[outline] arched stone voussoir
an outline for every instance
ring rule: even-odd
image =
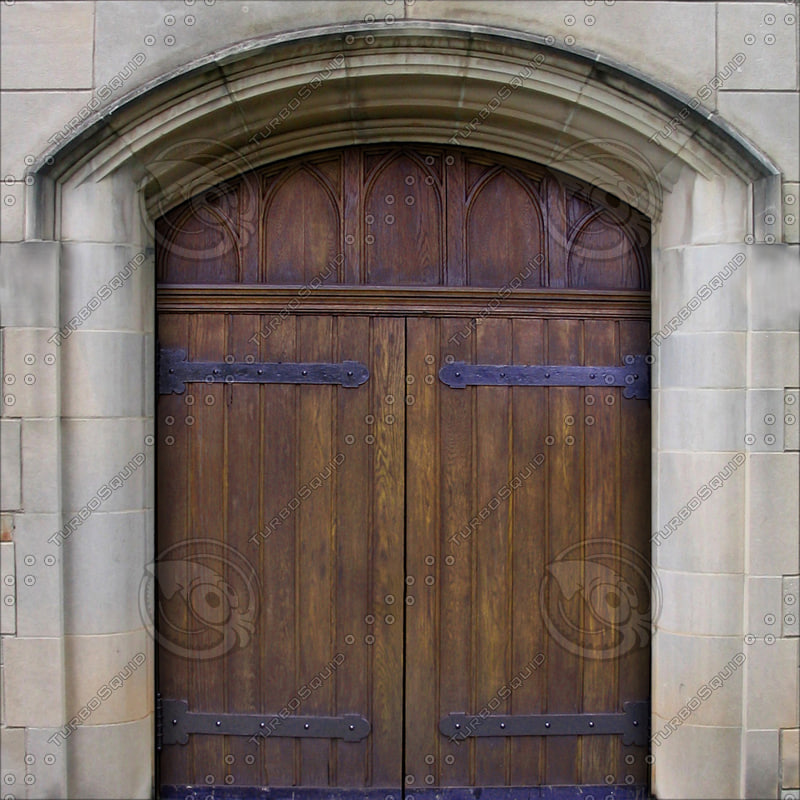
[[[657,81],[588,51],[552,45],[547,37],[466,24],[408,21],[387,26],[341,25],[290,32],[237,44],[154,80],[90,118],[71,137],[41,156],[31,170],[41,178],[32,188],[39,221],[52,218],[44,192],[55,183],[98,181],[124,166],[134,168],[145,207],[159,214],[201,189],[254,167],[312,150],[375,141],[426,141],[482,148],[536,161],[607,189],[656,220],[660,216],[661,198],[687,166],[704,177],[731,176],[756,186],[753,195],[756,208],[779,204],[779,171],[770,159],[714,114]]]

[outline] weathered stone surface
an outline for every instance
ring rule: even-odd
[[[92,85],[94,29],[94,4],[89,2],[25,2],[6,5],[3,11],[2,34],[0,38],[1,65],[4,89],[89,89]]]
[[[8,725],[17,727],[54,726],[64,724],[64,695],[63,644],[60,638],[22,638],[10,637],[4,640],[3,648],[4,664],[4,684],[6,719]]]
[[[717,30],[717,63],[723,90],[792,90],[797,88],[797,72],[794,66],[797,61],[797,31],[796,10],[786,3],[736,2],[718,3]],[[726,78],[728,70],[722,71],[736,54],[743,54],[746,60]]]
[[[796,92],[743,92],[731,91],[720,93],[718,102],[719,112],[725,119],[758,144],[781,168],[785,180],[796,182],[800,176],[800,152],[796,146],[800,135],[800,95]]]

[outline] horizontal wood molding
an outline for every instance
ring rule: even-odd
[[[545,317],[649,319],[651,302],[648,291],[548,290],[507,290],[445,287],[410,288],[400,287],[330,286],[313,289],[307,286],[213,285],[161,284],[157,290],[157,305],[160,312],[247,313],[331,314],[471,317]]]

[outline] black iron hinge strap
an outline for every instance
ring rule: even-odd
[[[186,351],[178,349],[160,349],[158,361],[160,394],[181,393],[185,392],[185,383],[195,382],[216,383],[298,384],[336,384],[346,388],[354,388],[366,382],[370,376],[368,366],[356,361],[328,362],[231,362],[188,361]]]
[[[341,739],[345,741],[354,742],[364,739],[370,732],[370,722],[359,714],[346,714],[339,716],[282,716],[273,714],[189,712],[187,701],[161,699],[162,726],[162,745],[187,744],[190,734],[274,737]]]
[[[624,712],[595,713],[510,715],[473,716],[463,713],[452,713],[440,720],[439,729],[442,734],[456,740],[472,737],[579,735],[622,735],[624,745],[643,746],[647,744],[649,727],[649,703],[645,701],[623,703]]]
[[[625,357],[625,366],[524,365],[496,365],[482,364],[474,365],[458,362],[444,365],[439,372],[440,381],[453,388],[460,389],[469,385],[480,386],[588,386],[624,387],[623,395],[627,398],[649,399],[650,393],[650,376],[649,357],[641,355]]]

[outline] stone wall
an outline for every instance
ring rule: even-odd
[[[526,47],[546,51],[547,62],[505,106],[479,125],[469,143],[556,164],[585,179],[609,181],[602,159],[566,163],[563,156],[574,143],[592,142],[607,155],[628,152],[629,164],[615,167],[621,193],[630,180],[654,217],[653,561],[663,603],[653,635],[653,786],[659,798],[772,797],[798,790],[798,541],[800,168],[798,152],[798,8],[795,3],[416,0],[311,1],[135,0],[48,2],[7,0],[1,7],[2,77],[0,316],[3,392],[0,443],[2,590],[2,776],[4,792],[17,798],[148,797],[152,790],[153,649],[139,610],[139,585],[153,554],[153,334],[152,213],[177,195],[190,170],[165,163],[167,143],[202,149],[202,140],[229,144],[253,163],[332,143],[418,137],[447,142],[525,62]],[[262,41],[291,43],[303,28],[354,41],[343,74],[328,82],[265,146],[246,144],[282,106],[277,100],[328,64],[337,44],[310,37],[280,68],[260,56]],[[412,56],[389,57],[369,49],[396,36]],[[106,700],[94,698],[118,673],[130,674]],[[111,481],[141,452],[145,460],[114,486]],[[638,183],[631,164],[638,159],[652,171]],[[116,278],[121,285],[98,303],[100,289]],[[488,30],[503,29],[508,40],[479,38]],[[239,122],[239,140],[230,130],[231,112]],[[624,66],[626,80],[603,64]],[[701,103],[710,119],[689,112]]]

